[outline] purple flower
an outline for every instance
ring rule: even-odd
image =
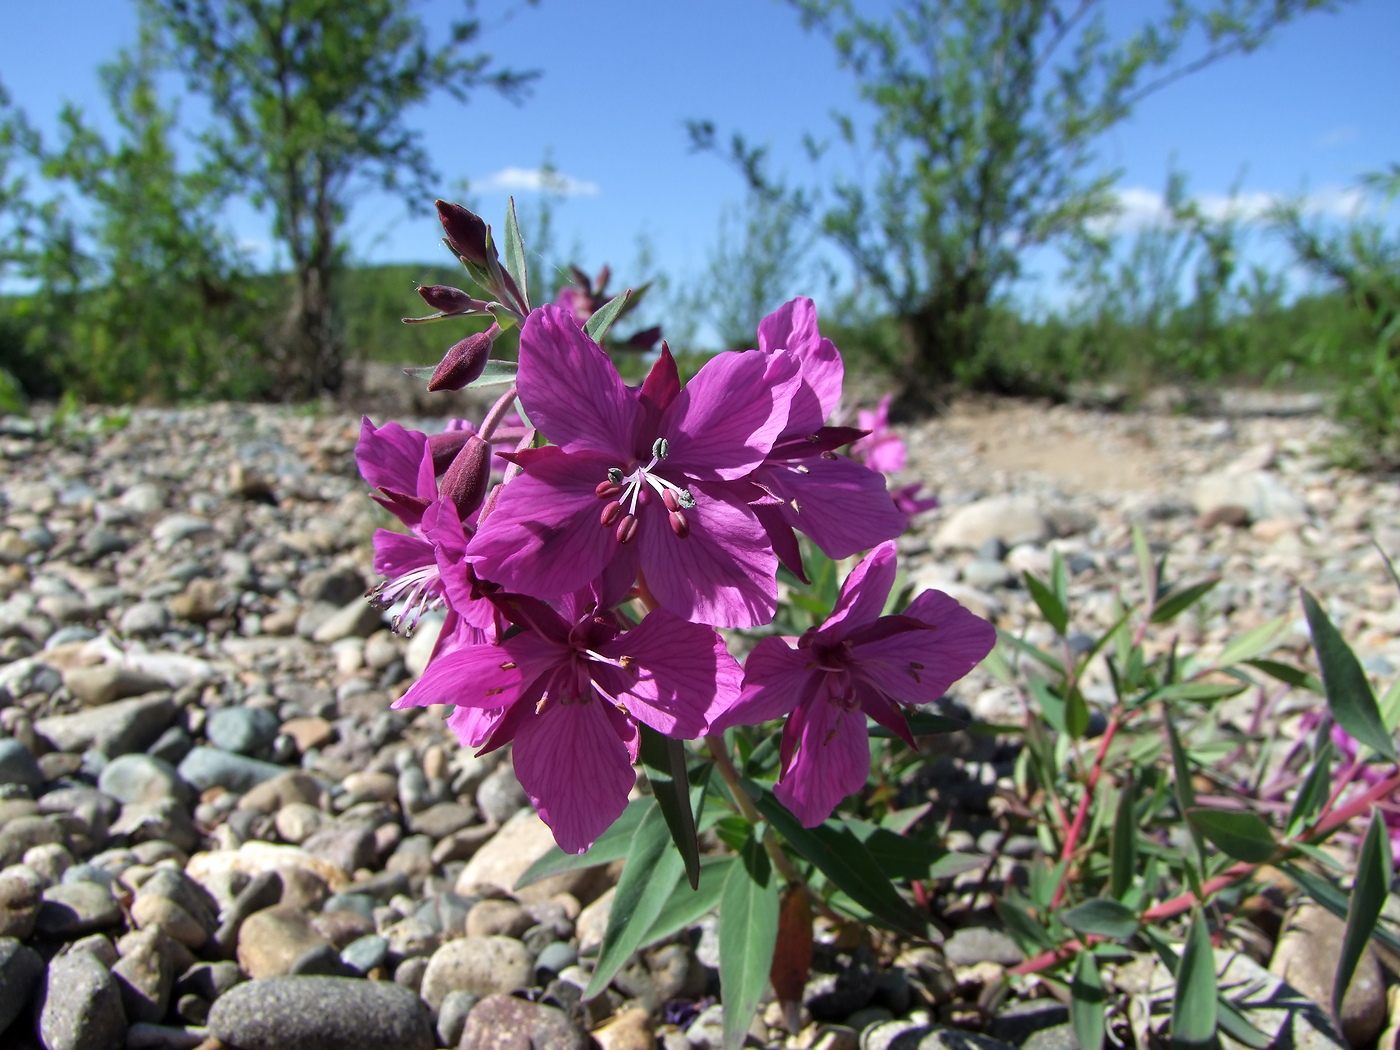
[[[508,590],[548,600],[598,581],[606,604],[620,599],[639,574],[662,607],[687,619],[721,626],[748,627],[771,620],[776,606],[776,555],[750,502],[763,496],[746,478],[763,462],[788,419],[788,406],[799,387],[798,363],[792,355],[751,352],[717,354],[682,390],[673,358],[665,350],[640,389],[626,388],[608,357],[565,310],[549,305],[531,314],[521,333],[518,390],[528,418],[556,445],[514,455],[523,472],[502,489],[496,505],[467,549],[477,573]]]
[[[890,494],[896,506],[909,517],[927,510],[940,506],[940,500],[931,493],[927,495],[920,495],[924,488],[922,482],[915,482],[892,491]]]
[[[565,852],[582,852],[622,813],[634,781],[639,722],[673,737],[690,738],[704,734],[711,718],[736,698],[742,673],[713,629],[685,621],[664,611],[651,612],[638,626],[624,632],[615,617],[600,612],[593,592],[579,592],[565,601],[563,615],[538,600],[518,595],[498,595],[494,600],[521,632],[505,636],[498,645],[459,646],[433,661],[395,707],[444,703],[458,705],[449,722],[464,742],[491,750],[513,739],[516,776]]]
[[[744,690],[739,702],[717,719],[712,729],[763,722],[791,713],[782,735],[780,776],[775,792],[779,800],[808,828],[824,822],[842,798],[863,788],[869,771],[867,716],[914,745],[901,706],[933,702],[988,654],[995,642],[995,628],[940,591],[925,591],[900,615],[880,616],[897,571],[894,543],[886,542],[871,553],[846,579],[833,612],[822,626],[809,629],[794,645],[775,635],[761,640],[746,660]]]
[[[869,433],[851,446],[851,456],[864,463],[871,469],[884,474],[893,474],[903,470],[906,459],[906,447],[902,439],[889,427],[888,410],[893,395],[887,394],[880,400],[875,411],[863,410],[858,411],[858,428]]]
[[[756,506],[776,551],[790,569],[802,577],[801,556],[792,529],[804,532],[830,557],[840,560],[900,535],[907,526],[907,518],[887,493],[884,478],[864,465],[836,454],[835,449],[861,436],[858,430],[823,425],[839,403],[843,378],[842,360],[832,341],[819,335],[815,306],[811,300],[798,297],[761,321],[758,333],[760,351],[774,355],[786,350],[801,364],[801,387],[794,396],[786,426],[753,479],[770,497]]]

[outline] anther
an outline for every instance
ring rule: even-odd
[[[619,467],[612,467],[608,469],[608,479],[611,484],[620,485],[624,478],[624,473]]]
[[[605,527],[609,527],[613,525],[621,515],[622,511],[621,505],[616,501],[612,501],[604,506],[600,516],[600,524]]]
[[[670,511],[669,520],[672,531],[678,538],[685,539],[689,533],[689,527],[688,520],[683,511],[678,510]]]
[[[512,670],[516,668],[516,663],[512,661],[506,661],[499,665],[501,670]]]
[[[677,496],[678,501],[682,509],[693,509],[696,505],[696,500],[688,491],[680,490]]]
[[[627,513],[617,524],[615,535],[618,542],[624,544],[629,542],[635,537],[638,527],[637,517]]]
[[[669,488],[663,492],[662,500],[668,511],[675,512],[679,511],[681,506],[679,501],[674,491]]]
[[[599,483],[596,487],[594,492],[599,499],[613,499],[622,492],[621,485],[610,480]]]
[[[669,446],[666,438],[657,438],[652,447],[652,455],[657,459],[663,459],[667,458],[669,451]]]

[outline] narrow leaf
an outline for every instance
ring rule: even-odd
[[[1274,857],[1277,847],[1268,824],[1261,817],[1249,812],[1198,807],[1187,811],[1188,821],[1211,843],[1234,859],[1261,865]]]
[[[1333,748],[1329,735],[1323,737],[1314,762],[1296,796],[1286,824],[1287,835],[1298,835],[1320,811],[1331,791],[1331,765]]]
[[[1257,1027],[1222,993],[1217,1000],[1217,1020],[1220,1031],[1253,1050],[1268,1050],[1275,1046],[1275,1039]]]
[[[626,857],[636,831],[646,811],[656,805],[652,799],[638,799],[631,802],[611,827],[601,834],[591,847],[583,854],[566,854],[555,845],[519,877],[514,888],[518,890],[551,875],[573,871],[608,863]]]
[[[1346,920],[1349,907],[1349,898],[1347,892],[1325,877],[1295,864],[1283,863],[1279,867],[1310,897],[1340,919]],[[1393,952],[1400,953],[1400,938],[1384,924],[1378,924],[1373,933],[1374,938]]]
[[[994,899],[995,910],[1010,934],[1028,954],[1037,950],[1052,950],[1058,946],[1049,932],[1026,908],[1004,896]]]
[[[1151,617],[1151,623],[1165,623],[1175,618],[1206,595],[1220,583],[1220,577],[1213,577],[1190,586],[1170,592],[1160,598],[1154,607]]]
[[[1071,908],[1059,912],[1058,916],[1065,925],[1082,934],[1101,936],[1116,940],[1123,940],[1135,935],[1139,925],[1137,917],[1133,910],[1116,900],[1105,898],[1093,898]]]
[[[960,731],[968,728],[968,723],[961,720],[933,712],[918,711],[906,717],[912,735],[917,736],[933,735]],[[876,738],[894,738],[894,734],[885,727],[872,723],[869,727],[870,736]]]
[[[1130,767],[1120,792],[1114,819],[1110,849],[1111,865],[1109,891],[1112,897],[1121,899],[1131,886],[1136,869],[1136,785]]]
[[[1158,583],[1158,573],[1146,536],[1140,526],[1134,525],[1132,535],[1133,546],[1138,563],[1141,582],[1145,598],[1150,601],[1156,598]]]
[[[592,314],[584,326],[585,333],[596,342],[601,343],[613,324],[622,313],[633,294],[632,289],[628,289],[613,298]]]
[[[1051,588],[1027,570],[1023,575],[1026,587],[1047,621],[1055,631],[1057,635],[1064,636],[1068,625],[1068,611]]]
[[[1302,600],[1320,665],[1328,706],[1339,725],[1359,741],[1391,761],[1398,760],[1395,745],[1382,719],[1370,684],[1355,655],[1312,595],[1303,589]]]
[[[1255,628],[1228,644],[1215,663],[1221,667],[1226,667],[1261,656],[1273,649],[1277,640],[1287,627],[1287,617],[1280,616]]]
[[[717,905],[730,868],[738,859],[732,856],[709,859],[701,868],[698,888],[692,889],[684,878],[678,879],[662,909],[643,939],[643,946],[662,940],[694,924]]]
[[[1072,1027],[1081,1050],[1101,1050],[1105,1038],[1106,1008],[1104,991],[1096,960],[1092,952],[1085,949],[1079,953],[1071,985],[1070,1015]]]
[[[1332,1011],[1334,1017],[1340,1017],[1342,1000],[1366,946],[1375,929],[1389,890],[1393,867],[1388,831],[1380,812],[1375,810],[1361,851],[1347,915],[1346,929],[1333,990]]]
[[[1247,665],[1263,672],[1278,680],[1296,688],[1305,689],[1320,694],[1324,691],[1320,681],[1307,672],[1284,663],[1263,658],[1257,658],[1244,661]]]
[[[769,980],[779,926],[779,896],[768,858],[759,842],[751,837],[738,862],[730,869],[721,895],[718,931],[724,1050],[739,1050]]]
[[[528,312],[530,308],[527,265],[523,241],[519,230],[513,196],[508,199],[504,236],[504,265],[523,299],[518,305],[522,308],[522,312]]]
[[[1212,946],[1204,914],[1198,906],[1194,913],[1188,938],[1176,972],[1176,990],[1173,1003],[1171,1036],[1173,1047],[1182,1050],[1196,1050],[1213,1045],[1216,1031],[1218,994]]]
[[[664,906],[683,870],[681,856],[670,848],[670,835],[660,807],[654,806],[647,810],[638,826],[617,885],[607,927],[595,969],[584,996],[590,999],[600,994],[608,985],[612,978],[642,942]]]
[[[686,752],[682,741],[666,736],[639,722],[640,740],[639,753],[658,804],[665,819],[673,841],[683,860],[688,881],[693,889],[699,885],[699,847],[692,798],[692,789],[688,778]],[[693,790],[698,802],[703,802],[704,789],[703,785]]]

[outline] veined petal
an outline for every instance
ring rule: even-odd
[[[822,673],[809,668],[810,653],[790,646],[782,637],[769,636],[760,640],[745,659],[743,690],[738,700],[712,722],[711,731],[718,732],[736,725],[755,725],[789,714],[821,678]]]
[[[827,819],[841,800],[864,787],[871,766],[865,715],[858,711],[849,711],[822,699],[804,705],[793,718],[799,721],[797,754],[781,777],[775,789],[776,798],[806,827],[815,827]]]
[[[608,717],[606,703],[596,699],[584,703],[548,704],[542,714],[527,719],[514,734],[514,767],[519,782],[552,832],[561,849],[569,853],[583,853],[617,818],[627,806],[627,796],[635,781],[627,750]]]
[[[723,627],[749,627],[771,621],[776,607],[776,579],[777,559],[756,516],[746,504],[729,502],[725,485],[697,483],[691,486],[698,505],[685,512],[690,523],[689,534],[684,540],[675,535],[662,512],[643,515],[636,542],[640,552],[641,570],[650,589],[664,608],[688,620]]]
[[[376,428],[367,415],[362,417],[361,431],[355,450],[356,459],[362,478],[374,488],[409,493],[417,491],[417,481],[424,450],[428,443],[427,435],[420,432],[407,430],[396,422],[389,421],[382,427]]]
[[[422,675],[392,706],[397,709],[414,706],[425,706],[438,703],[483,708],[499,708],[515,703],[525,682],[527,669],[498,645],[473,645],[454,649],[429,662]]]
[[[420,537],[380,529],[375,532],[373,539],[374,554],[373,567],[375,572],[386,577],[393,578],[434,563],[435,557],[433,545]]]
[[[613,465],[625,465],[633,457],[632,443],[642,413],[634,391],[628,391],[606,353],[584,333],[572,313],[550,304],[530,313],[520,335],[518,387],[521,402],[534,424],[552,441],[566,451],[585,449],[609,455]]]
[[[843,637],[853,629],[878,618],[882,612],[897,573],[897,556],[894,541],[887,541],[874,549],[847,577],[843,584],[836,604],[831,615],[822,626],[821,636],[834,638]],[[839,631],[831,631],[839,624],[843,628]]]
[[[612,461],[592,453],[566,453],[553,446],[519,454],[524,472],[503,487],[498,503],[467,546],[467,557],[481,578],[500,584],[503,588],[549,601],[583,586],[598,577],[619,546],[612,530],[599,525],[602,503],[595,495],[596,484],[605,479]]]
[[[904,616],[934,625],[932,629],[903,632],[852,647],[851,654],[854,674],[857,679],[868,681],[889,697],[901,703],[917,704],[930,703],[943,695],[951,684],[966,675],[990,652],[996,641],[995,628],[987,621],[975,615],[941,591],[926,591],[905,611]]]
[[[483,745],[500,723],[505,714],[505,709],[489,709],[466,707],[457,707],[446,718],[446,724],[456,735],[461,745],[470,748],[478,748]]]
[[[786,349],[797,355],[802,368],[803,390],[795,399],[788,425],[788,431],[808,432],[822,426],[839,405],[845,370],[840,355],[832,341],[819,335],[815,305],[810,298],[798,297],[784,305],[761,321],[758,327],[759,349],[770,353]]]
[[[701,480],[735,480],[751,472],[762,462],[787,424],[788,406],[801,381],[798,361],[789,355],[774,358],[759,351],[721,353],[709,360],[682,390],[662,419],[659,432],[669,440],[669,467]]]
[[[883,476],[848,458],[838,457],[833,459],[817,456],[789,464],[768,462],[759,473],[760,482],[784,500],[782,515],[789,525],[807,534],[829,557],[840,560],[902,535],[909,521],[897,507],[887,491]]]
[[[743,677],[739,665],[726,650],[723,640],[711,627],[688,622],[662,609],[649,613],[637,627],[625,632],[602,648],[601,654],[633,665],[632,672],[596,664],[598,669],[616,673],[598,681],[616,682],[624,688],[607,690],[634,718],[669,736],[690,740],[703,734],[712,719],[736,701]]]

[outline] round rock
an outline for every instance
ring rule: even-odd
[[[303,1050],[380,1050],[387,1045],[399,1050],[433,1050],[434,1034],[430,1015],[414,993],[393,983],[333,977],[307,976],[283,976],[248,981],[233,988],[215,1002],[207,1020],[210,1032],[224,1043],[246,1050],[281,1050],[291,1046]]]
[[[124,1045],[128,1026],[117,981],[100,961],[89,952],[75,952],[56,958],[50,964],[38,1006],[38,1029],[43,1046],[49,1050],[118,1050]]]
[[[439,1009],[448,991],[464,990],[480,997],[509,992],[530,985],[533,977],[533,962],[527,949],[518,941],[503,936],[467,937],[450,941],[433,953],[423,977],[421,996],[434,1010]]]

